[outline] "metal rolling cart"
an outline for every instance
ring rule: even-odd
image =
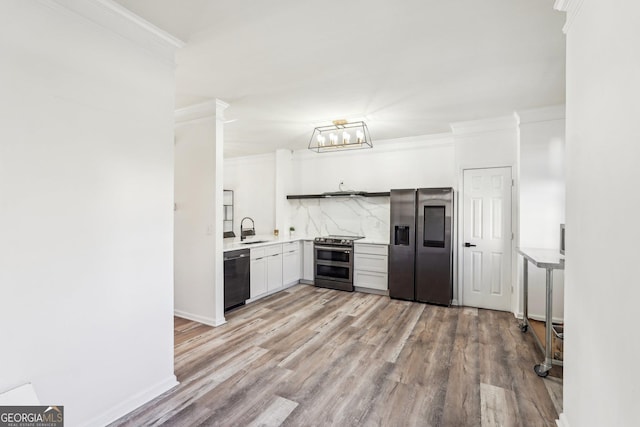
[[[530,325],[528,318],[528,263],[530,262],[537,267],[546,269],[546,294],[545,317],[545,343],[544,347],[536,334],[532,330],[532,333],[538,345],[544,353],[545,358],[543,362],[534,366],[534,370],[538,376],[543,377],[547,376],[553,365],[563,366],[563,361],[553,358],[552,347],[552,337],[554,333],[552,320],[553,306],[553,270],[564,270],[564,256],[560,254],[558,250],[527,248],[518,248],[517,250],[523,257],[523,318],[520,328],[523,333],[527,332]],[[560,339],[564,339],[563,332],[555,333]]]

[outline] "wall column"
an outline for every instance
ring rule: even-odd
[[[224,315],[223,224],[223,158],[224,138],[223,133],[224,111],[229,105],[216,99],[176,111],[174,228],[175,232],[174,254],[175,262],[175,315],[217,327],[225,322]]]

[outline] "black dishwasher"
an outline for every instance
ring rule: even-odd
[[[224,310],[226,311],[244,304],[250,297],[250,249],[242,249],[224,253]]]

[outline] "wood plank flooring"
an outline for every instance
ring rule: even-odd
[[[175,318],[175,372],[181,384],[111,425],[116,426],[408,426],[554,426],[559,414],[549,394],[561,397],[561,378],[548,385],[533,372],[533,366],[542,359],[531,334],[521,334],[513,314],[470,308],[447,308],[395,300],[372,294],[343,292],[305,285],[298,285],[227,314],[227,324],[214,328],[179,318]]]

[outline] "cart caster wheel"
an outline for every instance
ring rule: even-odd
[[[548,376],[549,372],[550,371],[541,371],[541,365],[535,365],[534,367],[534,371],[539,377],[544,378]]]
[[[520,329],[522,333],[526,333],[528,329],[528,325],[520,325]]]

